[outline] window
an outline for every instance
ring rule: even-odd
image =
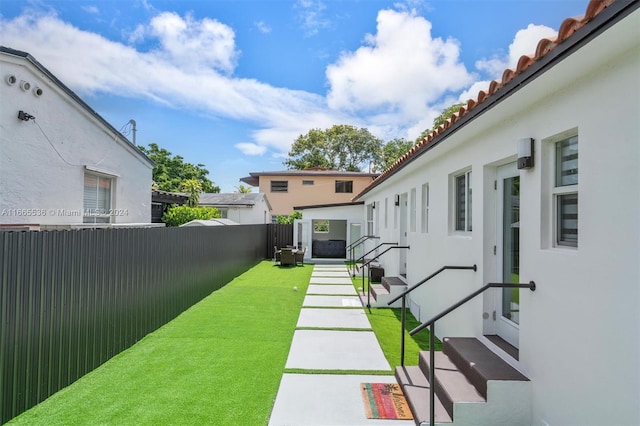
[[[428,225],[429,203],[429,184],[427,183],[422,185],[422,202],[421,231],[423,233],[428,233]]]
[[[386,230],[388,227],[388,208],[389,200],[387,196],[385,199],[385,203],[384,220],[384,226]]]
[[[272,182],[271,180],[271,192],[288,192],[288,181],[273,180]]]
[[[314,180],[302,180],[302,185],[305,186],[313,186],[314,184]]]
[[[416,193],[416,188],[412,188],[410,192],[410,232],[415,232],[416,230],[416,218],[417,214],[416,210],[417,208]]]
[[[83,223],[110,223],[111,219],[110,213],[112,194],[113,178],[108,176],[93,173],[85,172],[84,180]]]
[[[577,247],[578,243],[578,135],[560,141],[555,144],[555,183],[553,191],[555,206],[555,217],[556,227],[555,240],[557,245],[564,246]]]
[[[374,234],[374,223],[373,219],[374,213],[374,203],[367,205],[367,235],[369,236],[373,236]]]
[[[454,177],[455,191],[455,231],[472,231],[472,185],[471,181],[472,175],[472,171],[468,171],[463,174]]]
[[[217,209],[221,216],[219,217],[224,218],[228,218],[228,208],[217,207]]]
[[[335,180],[335,192],[338,193],[352,193],[353,191],[353,181],[341,181],[337,180],[336,182]]]
[[[313,229],[314,233],[329,233],[330,231],[330,224],[329,220],[314,220],[312,221],[313,225]]]

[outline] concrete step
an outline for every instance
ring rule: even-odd
[[[529,379],[508,364],[475,338],[457,337],[459,338],[445,338],[443,341],[443,351],[475,387],[486,400],[487,396],[487,384],[489,380],[504,381],[528,381]]]
[[[434,385],[436,400],[436,423],[446,423],[446,418],[455,425],[514,425],[531,425],[531,383],[527,378],[508,364],[475,338],[444,338],[443,343],[443,351],[434,353],[435,368],[434,377]],[[429,351],[419,353],[419,365],[410,367],[397,367],[396,376],[404,391],[418,425],[428,424],[429,418]],[[441,406],[447,416],[438,412]]]
[[[418,366],[403,366],[395,368],[395,375],[398,382],[402,387],[405,396],[413,414],[416,425],[429,424],[430,418],[430,406],[429,385],[428,381]],[[452,419],[441,402],[436,395],[435,402],[435,418],[436,424],[452,424]]]
[[[482,403],[486,402],[486,398],[481,395],[474,386],[449,358],[444,352],[436,351],[434,354],[435,365],[434,378],[436,394],[449,415],[454,418],[454,403]],[[424,351],[419,354],[419,368],[427,379],[429,376],[429,352]]]

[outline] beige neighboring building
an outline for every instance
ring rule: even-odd
[[[278,215],[290,215],[294,210],[294,206],[340,203],[350,202],[354,195],[359,193],[373,181],[379,175],[374,173],[349,172],[318,168],[312,168],[303,170],[293,170],[262,172],[251,172],[250,176],[239,179],[244,183],[259,188],[259,192],[267,195],[272,208],[271,214],[273,219]]]

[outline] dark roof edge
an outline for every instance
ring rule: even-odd
[[[468,110],[460,118],[434,137],[432,141],[421,146],[411,154],[411,150],[407,153],[408,157],[385,171],[367,187],[353,198],[357,200],[394,175],[418,158],[440,144],[471,121],[492,108],[547,71],[593,39],[636,10],[640,5],[639,0],[617,0],[603,10],[546,54],[537,60],[494,93],[486,96],[485,100],[476,104],[473,108]],[[417,145],[424,143],[426,139]]]
[[[293,209],[296,210],[313,209],[317,208],[338,207],[349,206],[364,205],[364,201],[358,201],[354,202],[335,203],[327,204],[310,205],[304,206],[294,206]]]
[[[147,155],[131,142],[77,95],[68,87],[30,54],[26,52],[21,51],[0,45],[0,52],[22,58],[33,64],[37,69],[43,73],[57,85],[70,97],[96,118],[111,131],[143,158],[153,167],[155,167],[155,162],[148,157]]]

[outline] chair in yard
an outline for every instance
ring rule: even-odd
[[[273,257],[274,262],[279,262],[280,260],[280,250],[276,247],[278,246],[274,246],[274,259]]]
[[[284,248],[280,250],[280,265],[283,266],[295,266],[295,256],[292,250],[293,249],[290,249]]]
[[[304,256],[306,251],[306,247],[302,248],[304,249],[299,249],[295,254],[295,259],[296,263],[299,263],[304,264]]]

